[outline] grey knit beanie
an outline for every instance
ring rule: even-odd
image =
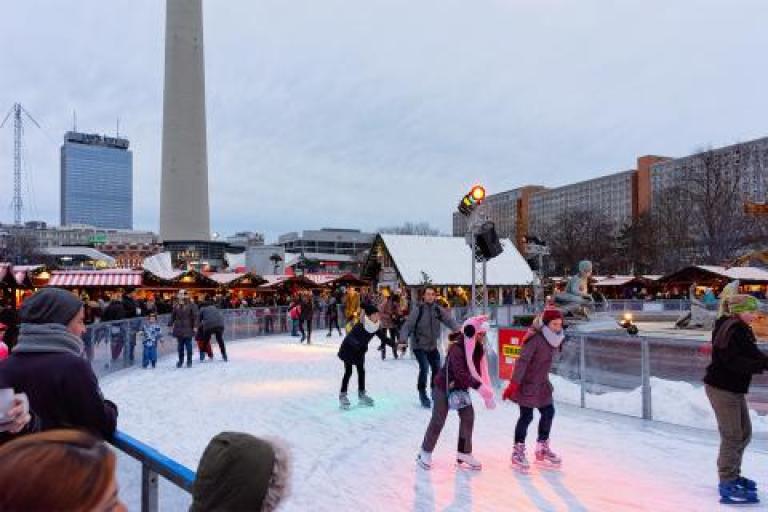
[[[50,323],[66,325],[72,320],[83,306],[83,304],[75,295],[68,291],[57,288],[43,288],[24,301],[19,313],[20,319],[22,323],[38,324],[45,324]]]

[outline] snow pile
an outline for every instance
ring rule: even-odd
[[[366,362],[367,388],[377,407],[339,411],[338,394],[342,366],[336,355],[338,340],[316,339],[314,346],[299,345],[294,338],[277,337],[233,344],[229,347],[230,362],[195,362],[192,369],[176,369],[173,356],[162,358],[156,370],[128,370],[106,377],[102,383],[105,396],[120,406],[119,428],[194,469],[210,438],[225,429],[281,437],[288,442],[295,458],[292,495],[280,512],[357,510],[362,511],[526,511],[647,510],[656,512],[717,510],[715,461],[718,443],[717,434],[558,404],[552,437],[553,448],[565,459],[564,469],[558,473],[536,469],[527,477],[512,472],[509,462],[518,407],[506,401],[489,412],[473,392],[476,410],[473,454],[485,465],[480,474],[456,470],[453,463],[458,433],[457,415],[451,412],[434,455],[435,468],[429,473],[417,468],[414,460],[431,414],[419,406],[416,390],[417,364],[411,358],[381,361],[373,343]],[[123,464],[119,476],[121,492],[135,511],[140,490],[137,465]],[[757,440],[750,446],[745,461],[744,473],[760,478],[768,464],[766,442]],[[639,412],[639,391],[588,397],[597,405],[618,409],[618,404]],[[187,510],[189,499],[161,484],[161,510]],[[554,379],[559,398],[578,399],[578,386]],[[351,401],[356,404],[356,378],[351,379]],[[530,427],[528,442],[532,448],[537,423]],[[658,404],[661,415],[668,409],[659,397]],[[680,408],[680,396],[672,402]],[[661,383],[654,382],[658,396]]]
[[[716,420],[703,386],[699,386],[680,381],[672,381],[651,377],[652,397],[652,412],[654,420],[685,426],[713,430],[717,429]],[[628,391],[616,391],[599,394],[587,392],[586,403],[588,408],[609,412],[639,417],[642,416],[642,398],[641,387]],[[551,381],[555,389],[555,399],[559,402],[576,405],[580,405],[580,385],[576,382],[572,382],[560,376],[552,375]],[[760,415],[755,410],[750,410],[754,433],[768,433],[768,416]]]

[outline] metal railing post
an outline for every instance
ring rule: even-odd
[[[650,352],[648,339],[642,337],[641,342],[641,361],[642,383],[642,418],[648,420],[652,420],[652,392],[650,382]]]
[[[159,509],[159,487],[158,474],[150,469],[146,464],[142,464],[141,501],[141,508],[142,512],[157,512]]]
[[[585,338],[583,335],[579,337],[579,370],[580,392],[580,407],[585,409],[586,405],[586,381],[585,377],[586,369],[585,344]]]

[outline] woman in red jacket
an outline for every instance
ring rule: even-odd
[[[557,466],[561,465],[561,458],[550,449],[549,438],[555,411],[553,403],[553,387],[549,380],[549,374],[555,353],[559,351],[564,338],[562,313],[556,309],[546,309],[541,316],[542,327],[527,339],[509,384],[502,397],[519,403],[520,414],[515,431],[515,444],[511,460],[514,467],[526,472],[530,467],[526,454],[525,441],[528,427],[533,420],[533,409],[539,409],[540,416],[535,454],[537,462]]]

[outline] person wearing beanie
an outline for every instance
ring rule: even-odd
[[[277,509],[279,504],[289,495],[291,471],[291,456],[282,441],[261,439],[245,433],[229,432],[221,432],[210,441],[201,458],[192,490],[193,502],[188,512],[271,512]]]
[[[558,467],[561,463],[561,458],[550,449],[549,441],[555,410],[553,403],[553,387],[548,379],[555,353],[560,350],[565,337],[563,330],[563,316],[559,309],[547,308],[541,315],[541,326],[525,343],[508,386],[503,393],[503,399],[517,402],[519,409],[519,416],[515,430],[514,448],[511,459],[513,466],[524,472],[531,468],[526,455],[526,440],[528,428],[533,419],[533,410],[538,408],[540,415],[535,456],[537,463]]]
[[[744,452],[750,441],[752,428],[746,397],[754,374],[759,374],[768,369],[768,357],[758,348],[750,322],[756,318],[760,305],[756,298],[748,295],[736,294],[723,300],[723,315],[716,320],[712,335],[711,362],[707,368],[704,380],[706,393],[716,416],[721,440],[718,459],[719,491],[724,503],[754,503],[758,501],[756,483],[741,475],[741,465]]]
[[[472,454],[472,440],[474,420],[474,410],[468,390],[472,388],[479,393],[488,409],[495,409],[495,402],[486,355],[485,342],[489,327],[487,316],[470,317],[463,325],[461,333],[452,333],[449,338],[451,342],[447,352],[445,364],[440,370],[434,380],[432,416],[423,440],[420,452],[417,457],[417,463],[423,468],[429,470],[432,466],[432,454],[445,423],[449,409],[456,409],[460,419],[459,434],[456,459],[458,464],[469,469],[476,470],[482,469],[482,465]]]
[[[340,407],[345,410],[349,409],[351,405],[347,395],[348,385],[354,368],[357,372],[358,380],[358,395],[359,405],[369,407],[374,406],[374,401],[367,395],[365,385],[365,356],[370,342],[380,329],[379,309],[375,306],[369,303],[363,306],[364,315],[360,321],[353,326],[342,342],[337,355],[344,362],[344,372],[339,397]]]
[[[13,388],[16,393],[27,394],[32,421],[21,433],[60,428],[74,428],[84,430],[104,439],[110,438],[116,429],[117,407],[111,402],[104,399],[90,364],[83,356],[84,348],[81,335],[85,332],[83,304],[76,296],[65,290],[54,288],[44,288],[33,295],[23,303],[20,312],[21,327],[18,342],[9,358],[0,363],[0,388]],[[10,436],[3,432],[0,436],[0,442],[7,441]]]

